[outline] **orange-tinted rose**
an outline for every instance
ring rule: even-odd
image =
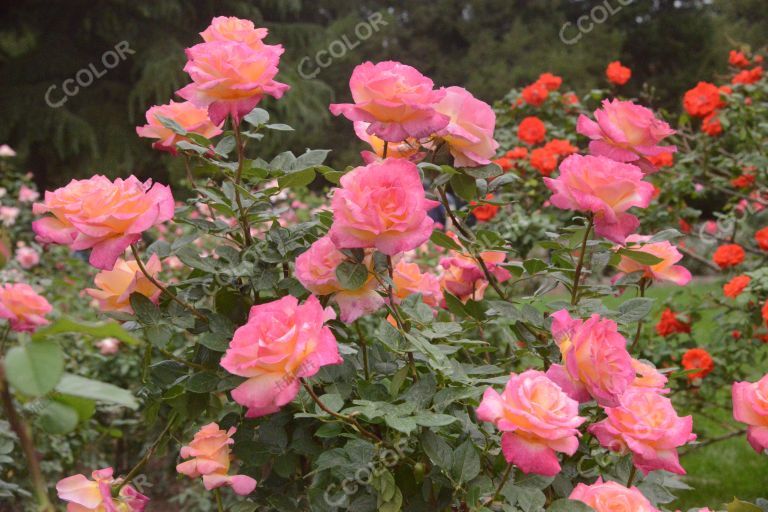
[[[726,244],[717,248],[713,255],[713,261],[721,268],[729,268],[740,264],[744,261],[745,255],[744,249],[739,244]]]
[[[712,358],[706,350],[699,348],[688,349],[683,356],[681,362],[683,367],[687,370],[698,370],[698,371],[690,373],[687,376],[690,380],[699,379],[704,377],[713,371],[714,367],[714,363]]]

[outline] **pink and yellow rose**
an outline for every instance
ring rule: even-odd
[[[446,95],[435,107],[438,112],[448,116],[450,120],[447,126],[436,135],[447,144],[450,152],[454,159],[454,167],[474,167],[489,164],[495,155],[499,145],[493,138],[496,118],[493,109],[486,103],[477,99],[464,88],[452,86],[444,89]]]
[[[681,286],[688,284],[692,278],[691,272],[681,265],[676,265],[683,257],[676,247],[668,241],[647,243],[653,237],[634,234],[626,238],[624,245],[634,252],[640,252],[652,255],[663,261],[649,265],[641,263],[623,254],[617,267],[621,273],[626,274],[637,272],[643,272],[643,276],[647,278],[662,281],[668,281]]]
[[[32,287],[24,283],[7,283],[0,286],[0,318],[8,320],[11,330],[19,332],[32,332],[41,326],[50,323],[44,316],[52,311],[52,307],[46,299],[35,292]]]
[[[262,40],[268,36],[268,29],[264,28],[256,28],[252,21],[233,17],[218,16],[213,18],[210,26],[200,33],[201,36],[205,42],[226,42],[228,41],[242,43],[254,50],[259,50],[266,46]]]
[[[100,272],[95,276],[94,281],[97,288],[89,288],[85,290],[87,294],[97,300],[101,311],[108,312],[119,312],[134,313],[129,300],[132,293],[138,293],[148,298],[154,303],[158,302],[161,292],[141,271],[138,264],[135,260],[125,260],[120,257],[115,264],[112,270],[105,270]],[[152,277],[156,278],[163,267],[157,254],[153,254],[147,262],[145,268]]]
[[[580,482],[570,494],[569,499],[583,502],[597,512],[659,512],[640,491],[636,486],[628,487],[612,481],[604,482],[600,476],[595,483],[588,485]]]
[[[757,382],[734,382],[732,387],[733,409],[733,417],[737,421],[747,424],[747,440],[756,452],[761,453],[768,450],[768,373]]]
[[[161,117],[174,121],[186,131],[200,135],[209,139],[222,133],[221,128],[213,124],[208,116],[207,110],[196,106],[190,102],[176,102],[172,101],[168,104],[151,107],[146,113],[147,124],[136,128],[137,135],[158,140],[152,144],[155,149],[169,152],[173,154],[177,153],[176,144],[181,141],[190,140],[186,137],[178,134],[163,124],[160,119]]]
[[[436,308],[442,304],[443,299],[443,295],[438,277],[431,273],[427,272],[422,272],[417,263],[410,263],[402,259],[394,266],[393,279],[393,294],[394,300],[398,303],[410,296],[419,293],[421,294],[423,302],[431,307]]]
[[[470,256],[462,253],[455,252],[448,256],[441,258],[440,265],[443,270],[439,280],[442,288],[466,303],[469,299],[477,301],[482,300],[486,289],[490,284],[482,268],[476,260]],[[499,265],[506,259],[506,253],[498,251],[487,251],[479,254],[489,272],[500,283],[507,281],[512,277],[509,271]]]
[[[112,497],[112,487],[120,484],[121,480],[113,478],[113,469],[110,467],[92,472],[92,481],[80,473],[60,480],[56,485],[57,494],[60,499],[67,502],[67,512],[143,512],[149,502],[149,498],[140,493],[130,485],[123,486],[116,497]]]

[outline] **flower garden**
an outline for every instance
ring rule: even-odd
[[[461,86],[438,86],[420,70],[398,61],[360,62],[329,112],[343,119],[360,157],[342,167],[328,165],[328,150],[285,151],[266,158],[261,143],[293,129],[261,104],[266,97],[279,102],[292,91],[279,77],[283,45],[249,20],[216,16],[186,53],[188,82],[168,103],[150,108],[135,135],[178,161],[186,173],[183,186],[97,174],[40,192],[8,146],[0,147],[0,217],[2,221],[0,307],[0,511],[138,512],[143,511],[365,511],[537,512],[768,511],[768,87],[761,51],[731,50],[728,77],[704,77],[680,99],[680,113],[653,110],[622,93],[633,72],[618,61],[605,64],[605,89],[571,91],[565,78],[543,71],[538,80],[489,105]]]

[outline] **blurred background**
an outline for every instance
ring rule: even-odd
[[[428,2],[385,0],[219,0],[26,0],[2,3],[0,23],[0,142],[13,146],[40,187],[51,188],[76,177],[87,177],[97,172],[112,176],[134,174],[173,183],[183,175],[178,160],[151,149],[150,142],[135,135],[148,107],[174,99],[174,91],[186,84],[184,48],[200,42],[199,34],[216,14],[248,18],[271,31],[266,42],[285,46],[278,79],[293,87],[280,102],[263,103],[276,121],[293,125],[297,131],[271,138],[261,149],[265,158],[286,145],[301,153],[306,147],[333,149],[331,163],[344,166],[361,147],[346,120],[330,117],[328,103],[349,99],[348,80],[354,66],[365,60],[395,59],[414,66],[441,85],[461,85],[488,103],[501,99],[509,89],[530,83],[544,70],[562,76],[568,88],[582,91],[605,86],[604,70],[607,62],[618,59],[633,70],[632,84],[647,84],[645,91],[625,89],[624,94],[643,94],[655,108],[679,111],[681,94],[700,80],[713,80],[726,71],[728,48],[763,43],[768,27],[766,0],[432,0]]]

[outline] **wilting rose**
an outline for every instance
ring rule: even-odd
[[[360,152],[363,159],[366,164],[385,159],[384,156],[385,141],[377,136],[369,134],[367,131],[371,124],[361,121],[355,121],[353,125],[354,130],[359,139],[369,144],[374,152],[366,151]],[[420,152],[421,144],[418,140],[411,138],[401,142],[386,143],[386,158],[404,158],[414,162],[420,161],[424,156],[425,152]]]
[[[265,95],[279,99],[289,89],[289,85],[273,80],[277,74],[280,57],[284,50],[280,45],[264,46],[256,50],[244,43],[230,40],[218,40],[198,44],[186,50],[188,61],[184,68],[193,82],[176,92],[181,97],[200,107],[206,107],[211,121],[217,126],[230,114],[235,123],[239,123],[241,118],[255,108]]]
[[[578,428],[586,419],[578,415],[578,403],[567,396],[557,384],[552,381],[541,371],[530,370],[518,375],[513,372],[502,394],[489,387],[485,392],[476,412],[479,420],[493,422],[502,433],[501,444],[505,459],[518,467],[525,473],[533,473],[548,476],[555,476],[561,469],[556,452],[573,455],[579,447]]]
[[[732,387],[733,409],[734,420],[747,424],[747,440],[756,452],[761,453],[768,450],[768,373],[755,383],[745,382],[734,382]]]
[[[680,474],[686,474],[678,459],[677,448],[697,438],[692,432],[692,416],[679,417],[669,399],[659,394],[656,390],[633,387],[620,396],[618,407],[605,407],[607,418],[589,427],[588,431],[595,435],[603,446],[621,453],[632,452],[634,465],[646,475],[651,471],[661,469]]]
[[[341,187],[334,191],[331,205],[334,219],[329,235],[338,248],[375,248],[386,255],[393,255],[413,249],[425,242],[431,235],[434,222],[426,213],[440,203],[426,199],[418,168],[411,162],[401,159],[388,159],[356,168],[342,177],[340,181]]]
[[[32,332],[40,326],[50,323],[44,316],[52,311],[52,307],[46,299],[35,292],[29,284],[21,283],[12,284],[7,283],[0,286],[0,318],[8,320],[11,329],[18,332]]]
[[[176,144],[181,141],[189,140],[187,137],[180,135],[163,125],[158,117],[162,117],[174,121],[187,131],[209,138],[222,134],[221,128],[213,124],[208,116],[207,110],[196,106],[190,102],[177,102],[171,101],[169,104],[151,107],[146,113],[147,124],[136,128],[137,135],[159,140],[152,145],[156,149],[166,151],[177,154]]]
[[[624,245],[633,252],[640,252],[652,255],[663,261],[649,265],[643,264],[623,254],[617,267],[622,274],[627,274],[635,272],[642,272],[645,278],[662,281],[668,281],[681,286],[685,285],[693,279],[691,274],[684,266],[675,264],[683,258],[676,247],[668,241],[646,243],[653,237],[634,234],[627,237]],[[642,244],[637,246],[633,244]]]
[[[237,42],[245,44],[253,50],[258,50],[264,47],[263,39],[268,36],[268,29],[264,28],[256,28],[252,21],[233,17],[218,16],[213,18],[210,26],[200,33],[201,36],[205,42],[228,41]]]
[[[587,401],[591,395],[602,406],[614,406],[619,403],[618,399],[635,380],[635,371],[632,364],[632,359],[626,348],[626,340],[618,331],[617,323],[594,314],[587,320],[573,319],[566,309],[552,313],[552,334],[561,351],[563,361],[563,365],[552,365],[546,374],[560,385],[569,396],[581,402]]]
[[[443,294],[440,285],[439,279],[434,274],[427,272],[421,272],[417,263],[409,263],[404,260],[400,260],[394,267],[393,278],[393,294],[395,302],[399,303],[410,295],[420,293],[424,303],[434,308],[439,307],[443,300]]]
[[[257,417],[273,413],[294,399],[300,387],[299,379],[314,376],[322,366],[342,363],[335,337],[325,322],[336,317],[331,308],[323,309],[316,297],[312,295],[301,305],[295,297],[289,296],[267,303],[253,306],[246,324],[237,329],[221,362],[221,366],[231,373],[248,379],[231,392],[232,398],[238,403],[248,408],[246,417]]]
[[[443,269],[440,281],[442,288],[458,298],[464,303],[471,299],[477,301],[482,300],[489,283],[486,276],[481,267],[475,259],[467,255],[459,253],[454,253],[450,256],[441,258],[440,265]],[[511,278],[510,272],[499,265],[506,259],[506,253],[498,251],[488,251],[480,253],[479,257],[483,260],[490,273],[501,283]]]
[[[324,236],[313,243],[308,250],[298,256],[295,262],[295,276],[307,290],[318,295],[331,295],[333,299],[340,306],[340,318],[342,322],[350,323],[363,316],[377,310],[385,304],[384,299],[376,290],[378,283],[371,268],[373,259],[368,255],[363,262],[369,270],[368,277],[362,286],[354,290],[345,289],[339,281],[336,275],[336,270],[339,265],[348,259],[343,253],[339,251],[328,236]]]
[[[435,90],[433,82],[413,67],[394,61],[386,61],[381,63],[364,62],[355,68],[350,79],[350,89],[354,103],[338,104],[330,104],[330,110],[333,115],[342,115],[351,121],[363,121],[371,124],[366,132],[389,142],[400,142],[412,138],[419,139],[431,136],[446,127],[450,117],[437,111],[436,106],[446,95],[446,90]]]
[[[56,485],[57,494],[60,499],[68,502],[67,512],[142,512],[146,508],[149,498],[140,493],[130,485],[126,485],[120,489],[117,497],[112,497],[112,487],[120,484],[121,480],[113,478],[113,469],[110,467],[92,472],[92,481],[83,475],[79,474],[62,479]]]
[[[594,111],[595,121],[582,114],[578,119],[577,132],[591,139],[589,150],[592,155],[608,157],[613,160],[638,165],[644,172],[655,172],[659,170],[646,158],[676,151],[676,147],[658,145],[663,139],[675,133],[667,123],[657,118],[651,110],[628,101],[610,100],[605,99],[602,104],[602,108]]]
[[[477,99],[463,87],[445,87],[445,97],[435,106],[436,110],[450,118],[449,124],[437,134],[448,146],[450,152],[454,158],[454,166],[461,167],[473,167],[489,164],[499,145],[493,138],[496,118],[492,108],[486,103]]]
[[[245,496],[253,492],[257,483],[253,478],[245,475],[228,475],[232,459],[230,446],[235,443],[232,438],[237,429],[233,426],[227,431],[220,429],[217,423],[209,423],[201,428],[195,435],[189,445],[182,446],[180,453],[181,459],[189,459],[176,466],[176,471],[192,478],[202,477],[205,488],[209,490],[224,486],[231,486],[238,495]]]
[[[570,494],[569,499],[583,502],[598,512],[659,512],[635,486],[628,488],[616,482],[605,482],[599,476],[595,483],[588,485],[580,482]]]
[[[134,313],[129,300],[132,293],[138,293],[148,298],[154,303],[158,302],[161,292],[141,271],[138,264],[135,260],[124,260],[122,258],[117,260],[112,270],[105,270],[100,272],[95,276],[94,281],[97,288],[89,288],[84,291],[98,301],[100,310],[106,312],[112,311],[119,312]],[[155,279],[161,270],[162,266],[157,254],[153,254],[145,265],[146,270]]]
[[[543,178],[546,185],[553,193],[550,200],[553,205],[561,209],[592,213],[594,215],[595,233],[617,243],[623,243],[627,236],[635,231],[639,225],[637,217],[626,212],[633,206],[644,208],[650,203],[654,190],[653,185],[644,181],[642,171],[636,166],[619,162],[600,156],[583,156],[574,154],[566,158],[560,165],[560,175],[556,178]]]
[[[144,231],[173,217],[174,203],[170,188],[148,180],[143,184],[134,175],[125,180],[118,178],[111,182],[106,176],[97,175],[87,180],[73,180],[67,185],[52,192],[46,190],[44,203],[34,203],[33,211],[37,216],[48,212],[52,214],[34,222],[32,226],[40,242],[67,245],[73,250],[92,249],[89,261],[96,268],[107,270],[112,269],[117,259],[129,245],[138,241]]]

